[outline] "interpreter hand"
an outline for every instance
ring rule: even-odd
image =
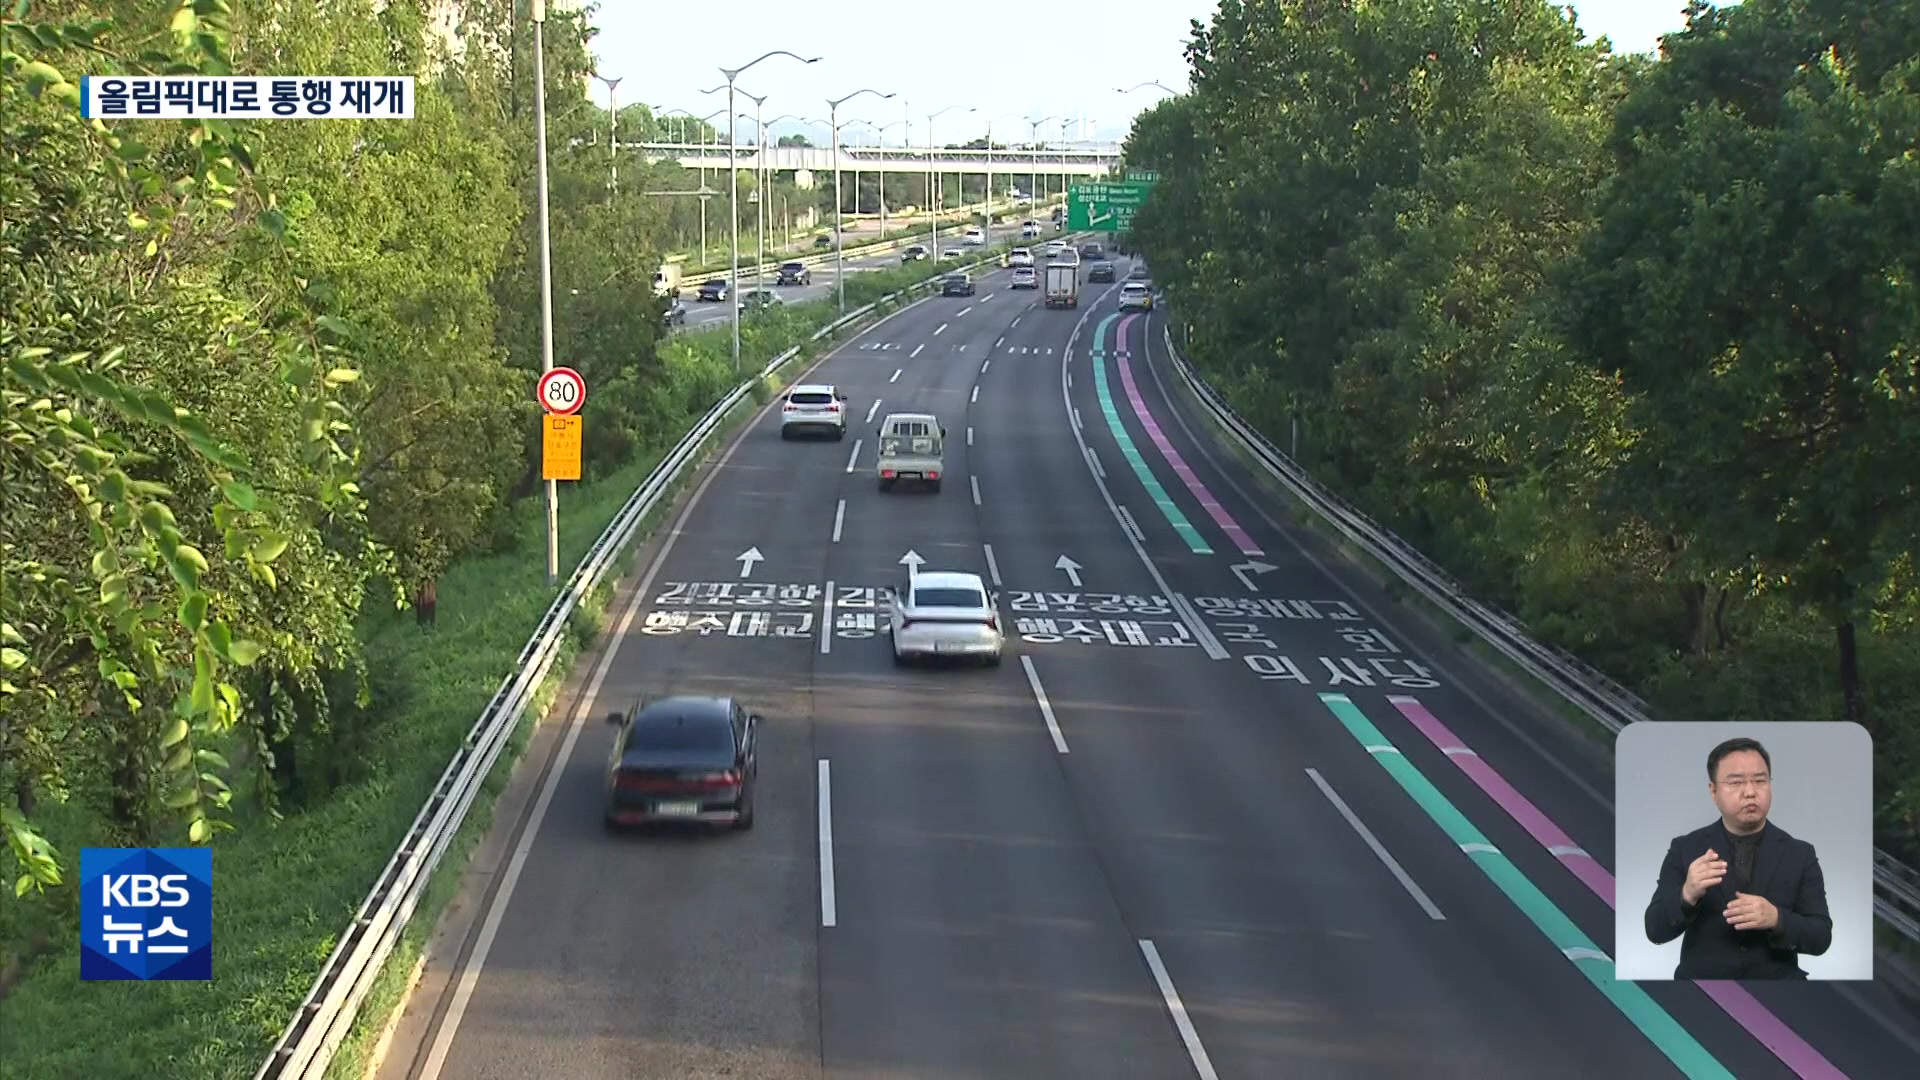
[[[1725,918],[1737,930],[1770,930],[1778,925],[1779,915],[1777,907],[1763,897],[1736,892],[1736,899],[1726,906]]]
[[[1727,865],[1712,849],[1708,849],[1704,854],[1691,863],[1682,890],[1682,901],[1689,906],[1697,904],[1708,889],[1720,883],[1726,874]]]

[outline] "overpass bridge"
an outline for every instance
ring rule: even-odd
[[[842,172],[923,174],[929,172],[1018,174],[1034,171],[1051,175],[1103,177],[1122,160],[1119,146],[1028,149],[1021,148],[967,149],[855,146],[839,147],[839,164]],[[686,168],[724,168],[728,165],[729,148],[726,144],[619,142],[616,149],[636,152],[651,160],[671,159]],[[765,168],[777,173],[832,173],[834,150],[830,147],[766,147]],[[755,169],[762,148],[752,144],[736,144],[733,148],[737,168],[748,171]]]

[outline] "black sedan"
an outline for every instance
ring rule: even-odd
[[[973,296],[976,292],[976,286],[969,275],[963,272],[946,274],[942,279],[941,290],[942,296]]]
[[[646,702],[606,716],[606,723],[619,728],[607,778],[605,821],[609,828],[672,821],[727,825],[740,831],[753,828],[757,779],[757,734],[762,719],[731,698],[675,696]]]
[[[811,284],[811,270],[800,262],[793,261],[782,264],[778,269],[776,276],[775,284],[779,286],[803,286]]]
[[[1088,283],[1114,283],[1116,273],[1114,265],[1108,261],[1096,261],[1089,264]]]
[[[697,291],[697,300],[704,302],[723,302],[727,300],[730,294],[729,283],[719,278],[702,283]]]

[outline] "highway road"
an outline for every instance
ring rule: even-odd
[[[860,419],[842,442],[783,443],[768,411],[730,448],[616,606],[617,633],[585,686],[529,748],[530,813],[503,802],[499,847],[480,859],[458,934],[438,950],[395,1032],[382,1078],[880,1077],[1081,1078],[1852,1076],[1893,1077],[1915,1061],[1914,1018],[1877,985],[1785,984],[1737,991],[1611,981],[1611,775],[1597,745],[1540,711],[1290,521],[1169,389],[1159,318],[1118,315],[1113,287],[1087,286],[1082,309],[1048,311],[994,272],[976,298],[930,298],[892,315],[834,352],[805,381],[837,383]],[[601,820],[609,709],[667,692],[738,694],[766,718],[757,829],[709,836],[607,834]],[[998,669],[896,669],[875,619],[910,550],[930,569],[972,569],[996,585],[1011,648]],[[880,494],[872,474],[874,422],[891,410],[938,412],[949,431],[944,492]]]
[[[772,286],[772,273],[765,276],[764,284],[778,293],[786,304],[795,304],[827,299],[833,295],[837,274],[830,262],[824,266],[814,266],[811,286]],[[683,328],[691,330],[725,325],[730,317],[731,305],[726,302],[702,302],[697,299],[697,286],[686,286],[684,298],[689,314]],[[845,258],[845,264],[850,275],[902,266],[898,250],[884,253]],[[995,225],[989,234],[990,242],[1001,242],[1018,235],[1021,226],[1017,223]],[[754,288],[752,275],[743,270],[740,281],[744,289]],[[1043,238],[1035,243],[1043,243],[1052,236],[1050,223],[1043,223]],[[942,234],[940,250],[945,251],[956,238]],[[742,260],[751,263],[752,253],[743,245]],[[914,242],[928,242],[923,238],[917,241],[901,240],[899,246],[904,247]],[[799,258],[821,253],[809,252]]]

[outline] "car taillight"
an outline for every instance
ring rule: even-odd
[[[702,787],[719,788],[724,788],[736,786],[740,783],[740,774],[738,770],[729,769],[700,776],[697,781]]]
[[[827,406],[827,411],[836,413],[840,411],[841,406],[837,403],[832,403]]]
[[[881,469],[881,478],[893,478],[895,474],[893,469]]]
[[[997,614],[989,614],[985,620],[985,624],[997,633],[999,629],[997,618]]]
[[[925,475],[929,480],[936,480],[940,478],[940,474],[938,470],[928,470]]]

